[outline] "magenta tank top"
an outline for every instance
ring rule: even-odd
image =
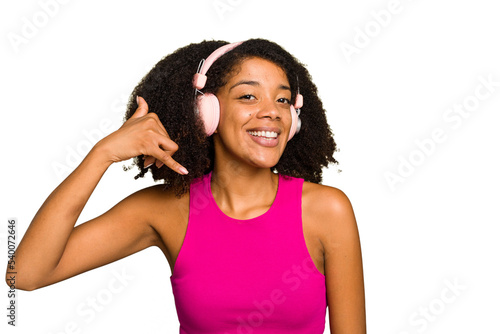
[[[170,278],[179,322],[181,334],[295,334],[323,334],[325,327],[326,309],[327,305],[325,277],[314,265],[305,243],[301,215],[302,188],[304,180],[280,175],[276,198],[266,213],[252,219],[240,220],[229,217],[220,210],[212,195],[210,184],[211,173],[192,182],[190,189],[190,210],[186,235]]]

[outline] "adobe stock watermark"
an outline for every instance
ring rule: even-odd
[[[351,43],[343,41],[339,44],[342,53],[348,64],[352,62],[352,56],[361,54],[361,51],[368,47],[374,38],[378,37],[384,29],[386,29],[391,23],[394,17],[402,12],[404,8],[402,5],[400,0],[390,0],[385,9],[377,10],[371,10],[370,12],[371,20],[367,21],[362,28],[358,26],[354,26],[354,35]]]
[[[455,103],[443,112],[442,119],[448,128],[440,127],[436,127],[430,132],[430,136],[425,137],[414,141],[415,146],[406,156],[398,155],[398,165],[395,170],[384,172],[384,177],[391,191],[395,191],[396,186],[403,183],[416,172],[417,168],[422,165],[436,152],[438,145],[444,143],[448,138],[448,133],[450,130],[456,130],[460,128],[464,121],[470,117],[472,113],[479,109],[481,101],[485,101],[495,93],[500,85],[500,81],[495,81],[491,72],[487,77],[480,75],[478,78],[479,84],[475,87],[474,92],[464,98],[459,103]]]
[[[129,275],[123,267],[120,272],[113,270],[112,273],[113,277],[109,279],[105,287],[96,292],[94,295],[89,296],[83,301],[76,306],[76,313],[79,317],[78,319],[74,319],[66,323],[62,329],[55,332],[50,332],[47,334],[79,334],[84,333],[83,327],[94,321],[98,316],[98,314],[104,311],[113,301],[116,295],[124,291],[131,281],[134,280],[134,276]]]
[[[16,279],[17,273],[15,263],[15,252],[18,240],[17,237],[17,229],[18,223],[17,218],[9,218],[7,221],[7,255],[8,261],[6,274],[8,277],[7,281],[9,289],[7,291],[8,302],[7,313],[7,324],[15,327],[17,322],[18,316],[18,308],[16,284]]]
[[[244,1],[242,0],[215,0],[212,2],[212,6],[217,14],[220,20],[224,20],[225,18],[226,13],[234,11],[236,7],[237,7]]]
[[[51,166],[59,181],[61,181],[73,171],[90,151],[97,142],[122,125],[122,120],[117,121],[107,117],[101,119],[97,127],[89,130],[85,129],[81,131],[84,138],[77,142],[77,143],[74,147],[67,145],[65,147],[66,155],[64,161],[52,161]],[[128,100],[128,95],[124,94],[112,101],[110,108],[113,113],[122,113],[124,114]]]
[[[468,288],[456,279],[454,277],[453,281],[446,279],[443,282],[445,287],[441,289],[439,295],[432,299],[427,303],[418,307],[419,308],[408,317],[408,322],[411,327],[411,329],[399,332],[398,334],[407,334],[422,333],[426,331],[429,327],[431,325],[443,317],[453,303],[455,303],[460,295]]]
[[[21,17],[21,24],[20,31],[16,32],[8,32],[6,37],[9,41],[11,46],[16,54],[20,52],[20,47],[27,44],[37,36],[39,35],[40,31],[48,25],[51,20],[59,14],[61,6],[66,4],[71,0],[39,0],[38,3],[39,9],[29,16],[25,16]]]

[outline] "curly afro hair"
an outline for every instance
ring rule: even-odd
[[[135,178],[143,177],[150,169],[154,181],[163,180],[167,188],[171,189],[179,196],[187,191],[192,181],[213,170],[214,154],[213,138],[206,136],[202,122],[195,112],[195,96],[192,81],[201,59],[207,58],[214,50],[228,43],[224,41],[204,41],[185,46],[160,60],[140,82],[134,89],[128,101],[125,121],[130,118],[137,108],[136,96],[141,96],[148,102],[149,112],[156,113],[171,138],[179,147],[173,158],[189,170],[189,175],[180,175],[166,166],[158,168],[154,164],[145,169],[142,155],[134,158],[134,163],[141,171]],[[322,168],[337,162],[333,156],[336,146],[332,133],[327,122],[325,110],[317,93],[317,89],[304,65],[293,56],[276,43],[263,39],[252,39],[244,42],[215,61],[206,74],[208,78],[205,88],[201,91],[216,94],[219,88],[223,87],[233,72],[238,70],[240,64],[247,59],[257,57],[271,61],[285,71],[292,90],[292,100],[294,102],[298,83],[304,99],[304,105],[301,109],[301,130],[288,142],[279,162],[271,169],[283,175],[301,178],[308,182],[320,183],[322,179]]]

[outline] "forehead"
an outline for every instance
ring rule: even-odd
[[[270,80],[278,80],[288,82],[287,76],[284,70],[279,66],[271,61],[261,58],[253,57],[244,60],[238,65],[229,77],[228,83],[240,80],[243,78],[257,80],[266,82]]]

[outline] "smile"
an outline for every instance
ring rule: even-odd
[[[273,131],[248,131],[249,134],[255,137],[261,137],[269,140],[274,139],[278,137],[278,133]]]
[[[279,139],[278,140],[279,133],[275,131],[262,131],[250,130],[252,131],[247,131],[247,132],[250,136],[254,142],[262,146],[269,147],[275,147],[278,145]]]

